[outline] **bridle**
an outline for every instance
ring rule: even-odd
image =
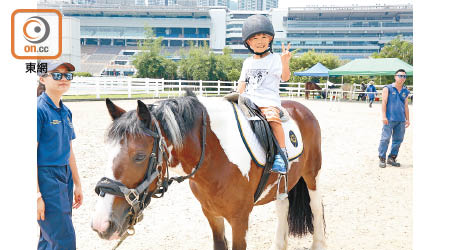
[[[129,220],[129,226],[117,245],[113,249],[117,248],[127,236],[134,234],[134,225],[143,220],[143,210],[150,204],[151,198],[161,198],[175,179],[179,183],[191,177],[197,172],[204,160],[206,140],[206,113],[202,109],[202,149],[199,161],[192,172],[188,175],[169,178],[169,160],[165,152],[169,152],[165,139],[162,135],[159,125],[153,115],[151,117],[152,121],[149,125],[153,124],[152,128],[148,128],[144,125],[141,127],[146,135],[154,138],[153,148],[149,157],[146,176],[142,182],[135,188],[130,189],[119,181],[113,180],[107,177],[102,177],[95,187],[95,191],[99,196],[103,197],[108,194],[124,198],[131,207],[128,212]],[[149,186],[157,178],[157,184],[155,189],[149,192]],[[163,176],[163,157],[166,164],[165,170],[166,176]]]

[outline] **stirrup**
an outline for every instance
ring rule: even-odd
[[[287,198],[288,198],[287,189],[288,189],[287,180],[287,175],[283,174],[279,174],[277,181],[277,200],[283,200]],[[280,194],[280,186],[281,178],[284,178],[284,192]]]

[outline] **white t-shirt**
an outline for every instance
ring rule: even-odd
[[[282,69],[281,58],[279,54],[272,54],[272,53],[260,59],[254,59],[253,56],[248,58],[244,61],[239,81],[246,82],[246,87],[243,96],[251,99],[258,107],[268,107],[270,106],[281,107],[281,102],[279,94],[279,87],[281,79]]]

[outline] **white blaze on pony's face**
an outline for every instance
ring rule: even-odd
[[[108,132],[108,143],[110,143],[108,150],[109,155],[106,167],[106,172],[105,177],[113,181],[119,182],[123,185],[130,189],[135,188],[144,180],[147,171],[154,140],[150,135],[146,136],[144,131],[141,128],[144,123],[148,128],[151,120],[151,116],[150,112],[145,104],[139,101],[137,110],[128,112],[115,105],[107,98],[107,107],[113,121]],[[108,193],[108,189],[104,189],[104,197],[99,196],[92,222],[92,229],[98,233],[101,238],[110,240],[119,238],[129,226],[133,215],[129,213],[131,207],[124,198],[115,196]],[[156,188],[156,181],[149,186],[149,188]]]
[[[105,194],[104,197],[98,196],[95,210],[94,215],[92,221],[92,228],[100,234],[105,234],[111,225],[112,215],[112,209],[115,197],[110,194]],[[108,159],[105,168],[105,177],[115,180],[113,173],[113,165],[114,161],[118,156],[119,152],[120,154],[121,147],[120,143],[111,143],[107,145]],[[111,238],[109,239],[114,239],[114,234]],[[117,233],[115,235],[118,239],[118,235]]]
[[[136,220],[140,219],[140,209],[144,206],[143,202],[148,201],[142,195],[145,189],[149,192],[156,190],[157,186],[157,178],[151,177],[150,171],[153,171],[156,163],[153,158],[156,151],[158,141],[156,141],[158,130],[155,129],[155,120],[148,106],[141,101],[137,101],[138,105],[136,110],[127,112],[116,105],[107,98],[106,103],[110,115],[113,121],[107,134],[107,142],[111,143],[108,150],[109,154],[107,164],[105,178],[111,182],[103,182],[95,188],[105,197],[99,196],[94,216],[92,222],[92,229],[98,233],[101,238],[110,240],[119,238],[130,226],[135,224]],[[135,190],[139,192],[139,196],[135,196],[140,206],[131,207],[127,191],[123,189],[111,191],[107,185],[112,185],[118,188],[117,185],[126,187],[130,190]],[[177,126],[169,128],[176,142],[175,147],[182,145],[180,132]],[[176,120],[173,113],[167,119],[172,124]],[[147,182],[146,176],[153,178],[151,183]]]

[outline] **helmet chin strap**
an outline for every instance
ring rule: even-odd
[[[272,50],[272,40],[269,44],[268,50],[267,48],[265,51],[261,52],[256,52],[246,43],[247,46],[246,46],[252,53],[260,56],[265,54],[270,51],[272,53],[273,53]]]
[[[253,51],[253,53],[260,56],[265,54],[270,51],[270,53],[271,51],[272,53],[271,48],[266,49],[264,52],[257,52]]]

